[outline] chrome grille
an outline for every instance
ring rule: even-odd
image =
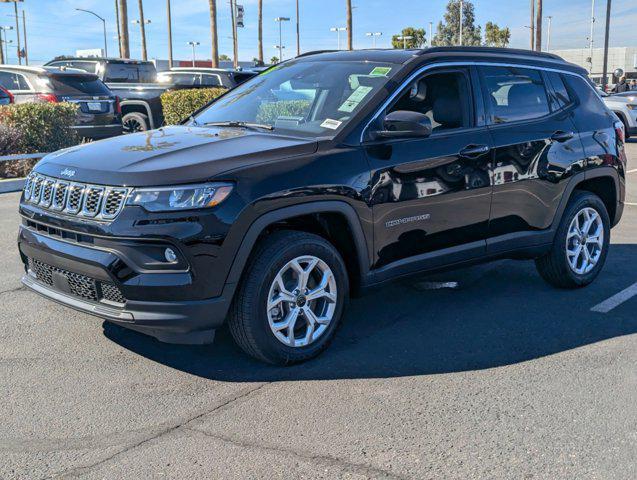
[[[25,201],[32,204],[68,215],[75,215],[92,218],[103,221],[110,221],[117,217],[123,208],[130,189],[122,187],[116,187],[70,182],[32,173],[25,179],[24,194]]]
[[[90,277],[72,272],[52,266],[31,258],[28,258],[28,264],[31,274],[37,278],[37,280],[51,287],[55,287],[54,278],[54,274],[62,275],[68,283],[68,288],[71,292],[65,292],[84,299],[97,302],[102,301],[122,305],[126,303],[126,300],[122,293],[116,285],[110,283],[98,281]]]

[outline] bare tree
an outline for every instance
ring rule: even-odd
[[[351,0],[346,0],[347,11],[347,15],[346,19],[347,23],[347,29],[348,47],[349,51],[353,49],[353,43],[352,20],[352,7]]]
[[[210,12],[211,43],[211,49],[212,59],[211,63],[213,68],[217,68],[219,65],[218,42],[217,25],[217,13],[216,0],[209,0]]]
[[[264,64],[263,47],[263,0],[259,0],[258,3],[258,60],[260,64]]]
[[[120,33],[120,50],[122,58],[130,58],[129,36],[128,23],[127,0],[119,0]]]

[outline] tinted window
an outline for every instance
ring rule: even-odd
[[[462,128],[471,127],[471,98],[468,79],[464,72],[456,72],[444,72],[428,74],[414,83],[399,99],[390,111],[402,110],[413,111],[425,114],[430,118],[434,132]]]
[[[156,71],[154,65],[150,64],[120,63],[108,63],[106,69],[104,79],[105,82],[121,83],[151,83],[155,82],[156,76]]]
[[[30,89],[29,85],[23,75],[11,72],[0,72],[0,85],[9,90],[28,90]]]
[[[176,73],[164,72],[159,74],[158,73],[157,81],[160,83],[168,83],[183,86],[191,86],[198,85],[198,74],[188,73]]]
[[[52,91],[59,95],[81,95],[104,96],[110,96],[111,92],[100,80],[92,76],[82,75],[55,75],[48,78],[50,87]]]
[[[218,75],[208,74],[203,74],[201,78],[201,84],[207,86],[222,86],[222,84]]]
[[[7,92],[1,88],[0,89],[0,105],[6,105],[11,103],[11,99],[8,93],[9,92]]]
[[[553,91],[551,98],[552,110],[558,110],[564,108],[572,103],[572,101],[570,97],[561,75],[556,72],[546,72],[548,78],[551,84]]]
[[[503,123],[536,118],[546,115],[550,112],[546,92],[540,71],[536,70],[513,67],[481,67],[482,73],[487,95],[486,101],[491,111],[494,123]]]
[[[239,84],[244,82],[256,75],[253,73],[241,72],[239,73],[235,73],[234,72],[233,77],[236,83]]]

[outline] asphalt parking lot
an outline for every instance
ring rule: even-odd
[[[324,355],[304,365],[278,369],[252,361],[234,346],[227,332],[221,331],[212,347],[169,346],[52,303],[20,287],[21,267],[15,245],[18,194],[0,194],[0,453],[0,478],[268,478],[370,478],[635,479],[637,470],[637,295],[604,314],[590,309],[637,281],[637,142],[629,144],[628,204],[621,224],[612,233],[612,245],[604,271],[593,285],[578,291],[555,290],[539,279],[532,262],[502,261],[459,271],[393,283],[378,293],[354,300],[334,343]],[[432,289],[434,282],[458,282],[457,288]]]

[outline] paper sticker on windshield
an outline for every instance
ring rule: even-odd
[[[334,130],[338,129],[342,122],[332,119],[327,118],[320,126],[329,129]]]
[[[345,101],[338,109],[338,111],[345,112],[349,113],[353,111],[365,97],[373,88],[368,86],[359,86]]]
[[[375,67],[370,73],[371,76],[386,76],[390,73],[391,69],[391,67]]]

